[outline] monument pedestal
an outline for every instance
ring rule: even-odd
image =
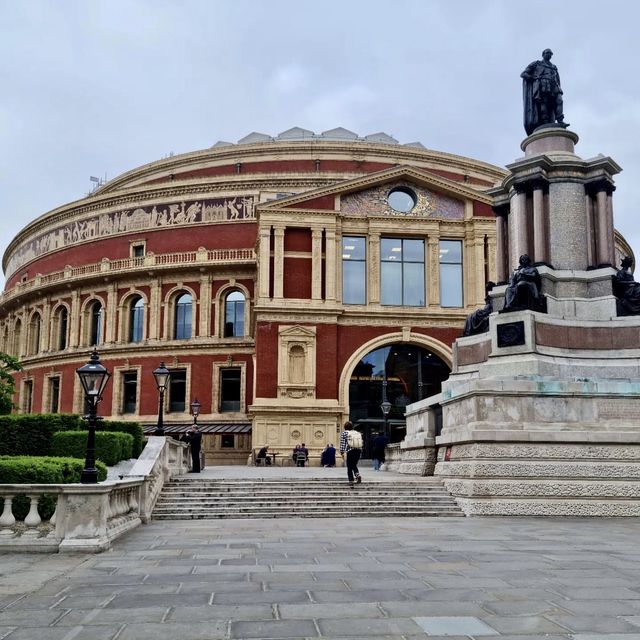
[[[640,317],[617,317],[612,285],[615,258],[611,195],[614,189],[612,175],[620,169],[609,157],[583,161],[572,150],[578,136],[564,129],[548,127],[534,133],[522,143],[526,156],[508,167],[511,173],[493,194],[498,222],[498,270],[503,280],[520,255],[529,254],[538,265],[542,293],[546,299],[546,313],[530,310],[503,312],[506,283],[491,291],[494,312],[489,319],[489,333],[458,339],[454,345],[454,369],[439,395],[407,407],[407,444],[434,437],[437,460],[434,470],[468,515],[528,515],[617,516],[640,515]],[[402,446],[396,468],[402,472]]]

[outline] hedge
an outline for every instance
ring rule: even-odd
[[[95,436],[96,459],[100,460],[110,467],[123,460],[128,460],[131,456],[134,439],[130,434],[119,432],[96,431]],[[53,434],[52,456],[70,456],[74,458],[79,458],[84,460],[86,452],[88,431],[63,431]]]
[[[32,455],[45,456],[52,455],[53,449],[53,434],[62,431],[86,431],[86,423],[79,415],[71,414],[19,414],[0,416],[0,455]],[[138,457],[144,446],[144,439],[143,430],[140,423],[120,421],[98,421],[97,432],[122,432],[133,436],[133,445],[130,457]],[[80,457],[84,458],[84,451]]]
[[[18,415],[0,415],[0,455],[29,455],[46,456],[51,454],[52,437],[55,432],[79,429],[83,424],[81,419],[78,415],[68,414],[22,414]]]
[[[66,457],[1,456],[0,457],[0,484],[60,484],[79,483],[84,464],[84,460]],[[39,501],[38,510],[42,519],[49,519],[55,510],[56,495],[44,494]],[[20,495],[13,500],[13,512],[17,519],[21,520],[25,518],[29,509],[29,502],[26,496]],[[98,481],[104,481],[107,476],[107,469],[104,463],[97,461]]]
[[[98,430],[101,431],[127,433],[133,437],[133,445],[131,454],[129,457],[134,458],[138,458],[145,444],[144,433],[142,426],[136,422],[114,421],[105,420],[98,423]]]

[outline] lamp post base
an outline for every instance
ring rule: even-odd
[[[94,484],[98,483],[98,473],[96,468],[91,469],[86,467],[81,473],[81,477],[80,482],[84,484]]]

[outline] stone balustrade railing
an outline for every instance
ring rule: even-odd
[[[0,497],[4,502],[0,520],[0,551],[28,551],[57,552],[69,551],[98,552],[109,548],[112,541],[133,528],[150,520],[152,510],[165,481],[188,470],[189,458],[187,445],[170,438],[151,436],[138,460],[129,474],[118,481],[105,482],[93,485],[75,484],[0,484]],[[38,502],[43,495],[57,496],[55,511],[49,520],[43,520],[38,511]],[[16,496],[26,496],[31,506],[24,520],[16,520],[13,506]]]
[[[254,249],[224,249],[214,250],[201,248],[196,251],[191,251],[162,254],[148,253],[143,257],[128,258],[112,260],[104,258],[99,262],[76,267],[68,266],[63,270],[44,275],[38,274],[32,279],[17,283],[11,289],[0,295],[0,305],[25,293],[62,282],[95,277],[100,274],[109,273],[124,273],[142,269],[172,267],[179,265],[188,266],[192,264],[244,264],[254,262],[256,258]]]

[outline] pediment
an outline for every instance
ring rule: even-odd
[[[425,197],[423,204],[427,209],[432,209],[435,200],[441,201],[447,210],[458,207],[450,201],[462,202],[472,200],[488,204],[492,202],[490,197],[461,183],[429,173],[426,169],[402,166],[373,173],[326,187],[318,188],[264,205],[259,208],[265,211],[276,209],[323,209],[344,210],[342,205],[354,198],[373,197],[375,193],[390,189],[397,185],[411,185],[411,189],[422,194],[433,194],[429,197]],[[427,205],[428,200],[433,205]],[[382,208],[378,213],[383,213]],[[390,212],[388,206],[386,212]]]
[[[291,326],[281,327],[278,334],[282,337],[283,336],[301,338],[315,337],[316,333],[315,328],[310,328],[299,325]]]

